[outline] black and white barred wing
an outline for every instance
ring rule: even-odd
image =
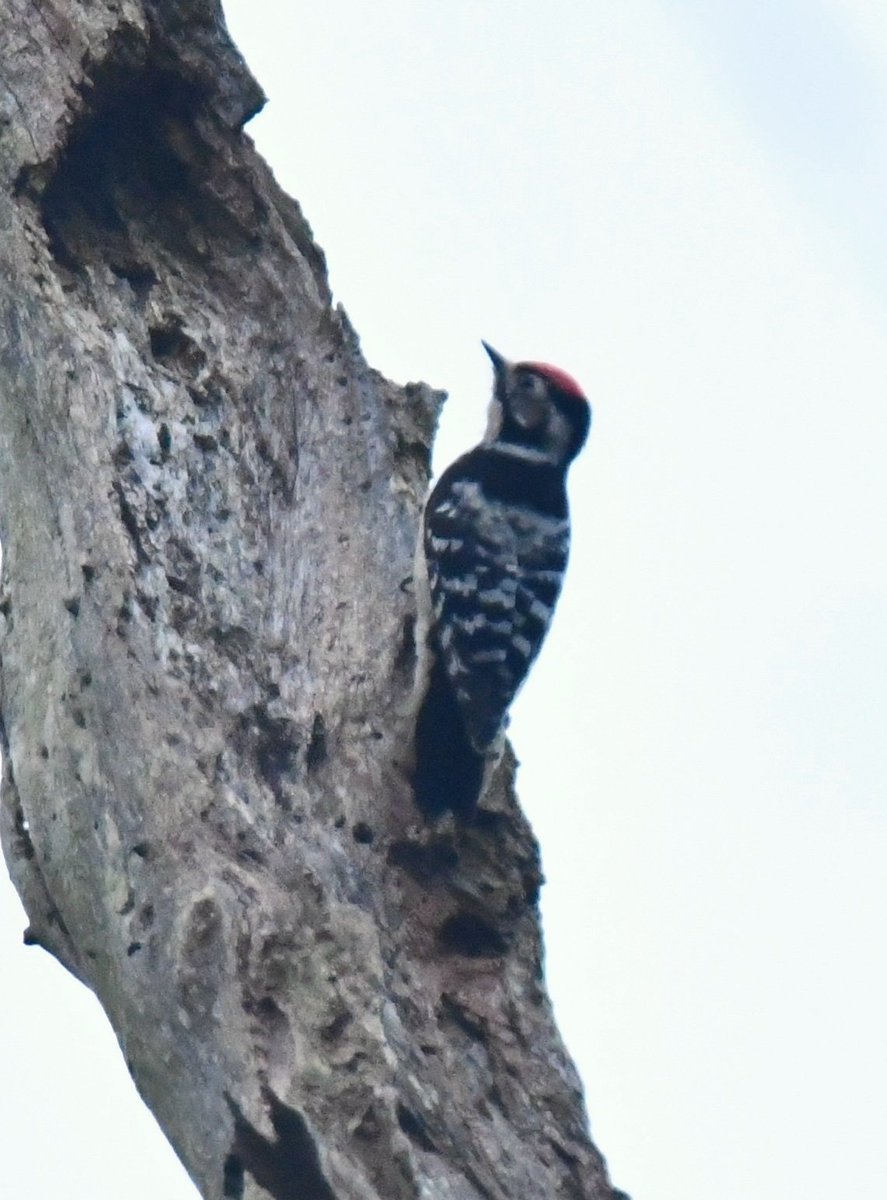
[[[493,745],[504,726],[508,709],[544,639],[563,576],[568,548],[566,521],[554,521],[531,509],[491,503],[476,480],[455,479],[449,485],[444,479],[432,495],[425,514],[425,549],[437,646],[451,684],[468,737],[476,750],[483,753]]]

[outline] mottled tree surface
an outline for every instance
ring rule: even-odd
[[[510,1200],[612,1196],[601,1159],[588,1138],[580,1086],[556,1032],[541,979],[537,848],[513,798],[506,764],[471,829],[422,826],[408,788],[413,642],[412,556],[439,396],[420,384],[399,390],[368,368],[343,312],[332,307],[323,258],[297,205],[282,194],[241,128],[263,101],[210,0],[0,0],[0,513],[4,553],[2,616],[3,847],[30,918],[27,939],[48,949],[100,997],[138,1086],[205,1198]]]

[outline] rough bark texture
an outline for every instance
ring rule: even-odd
[[[30,919],[29,940],[46,948],[97,993],[115,1029],[135,1081],[204,1196],[288,1200],[611,1197],[602,1160],[588,1139],[579,1082],[558,1038],[541,978],[538,853],[503,768],[475,826],[422,827],[407,782],[413,661],[412,552],[440,395],[420,385],[397,389],[368,368],[343,312],[332,309],[323,258],[297,205],[282,194],[241,128],[262,101],[211,0],[0,0],[0,510],[4,555],[2,613],[3,850]]]

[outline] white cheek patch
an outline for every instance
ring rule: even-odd
[[[488,442],[493,441],[497,438],[501,430],[503,422],[503,410],[500,401],[494,396],[490,402],[487,413],[487,425],[484,440]]]
[[[539,428],[544,422],[549,405],[546,399],[538,396],[534,393],[525,393],[519,389],[511,401],[510,407],[516,421],[523,428],[529,431]]]

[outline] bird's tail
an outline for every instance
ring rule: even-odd
[[[433,663],[427,689],[416,721],[414,789],[417,806],[426,818],[434,819],[450,808],[460,819],[468,820],[474,814],[483,784],[486,758],[470,744],[459,713],[455,696],[443,665],[438,656]]]

